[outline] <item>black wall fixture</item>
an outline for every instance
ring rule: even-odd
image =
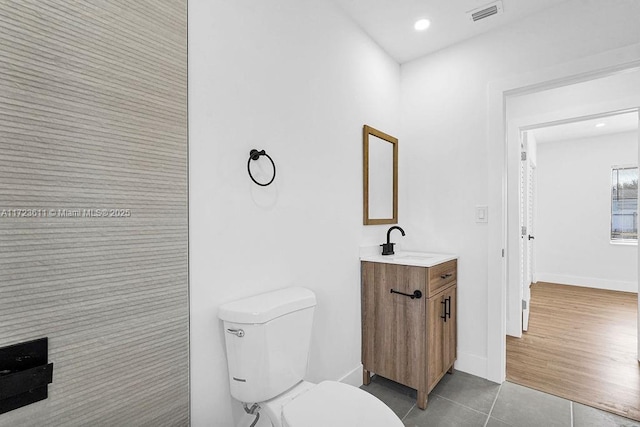
[[[275,164],[273,160],[264,150],[260,150],[252,149],[248,160],[247,167],[249,175],[253,182],[260,186],[267,186],[271,184],[274,180],[276,175],[276,168]],[[262,156],[267,157],[271,162],[273,169],[273,175],[270,181],[266,183],[261,183],[257,181],[253,176],[251,172],[251,161],[254,160],[254,161],[258,160]]]
[[[48,337],[0,348],[0,414],[10,411],[47,398],[48,394],[47,386],[52,382],[53,363],[48,363]]]

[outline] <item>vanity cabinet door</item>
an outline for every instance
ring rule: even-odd
[[[456,285],[454,284],[438,294],[428,299],[428,340],[427,344],[428,350],[428,392],[432,389],[442,377],[452,366],[456,358],[456,340],[457,336],[456,313]]]
[[[447,320],[444,324],[443,358],[444,364],[444,369],[449,369],[455,361],[457,356],[457,315],[456,311],[457,303],[456,296],[457,298],[457,287],[455,284],[444,292],[446,298],[448,298],[448,311]]]
[[[424,328],[426,324],[426,306],[425,302],[427,275],[427,268],[389,264],[362,262],[362,290],[363,304],[362,308],[363,342],[362,358],[365,371],[372,372],[419,390],[426,389],[426,369],[424,357],[426,349],[426,336]],[[412,298],[396,293],[391,293],[391,289],[398,292],[412,295],[417,290],[423,294],[421,298]]]
[[[428,332],[428,355],[427,359],[428,363],[428,390],[429,392],[443,375],[445,368],[444,360],[442,356],[444,349],[445,334],[443,318],[445,314],[445,308],[446,298],[444,293],[432,297],[428,299],[428,322],[427,326]]]

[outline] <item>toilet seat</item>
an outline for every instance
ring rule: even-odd
[[[402,423],[389,407],[372,395],[358,388],[346,384],[333,381],[324,381],[286,404],[282,410],[283,427],[366,427],[403,427]]]

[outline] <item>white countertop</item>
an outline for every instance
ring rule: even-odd
[[[387,255],[383,256],[380,252],[374,253],[362,251],[360,255],[360,260],[365,261],[412,266],[431,267],[458,258],[457,254],[450,254],[404,251],[398,251],[393,255]]]

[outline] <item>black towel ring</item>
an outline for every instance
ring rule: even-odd
[[[248,160],[247,168],[249,175],[253,182],[260,186],[267,186],[271,184],[274,180],[276,175],[276,168],[275,164],[273,160],[264,150],[260,150],[252,149],[250,152],[250,156]],[[270,160],[273,167],[273,175],[270,181],[266,183],[261,183],[257,181],[253,176],[251,172],[250,165],[252,160],[258,160],[261,156],[266,156]]]

